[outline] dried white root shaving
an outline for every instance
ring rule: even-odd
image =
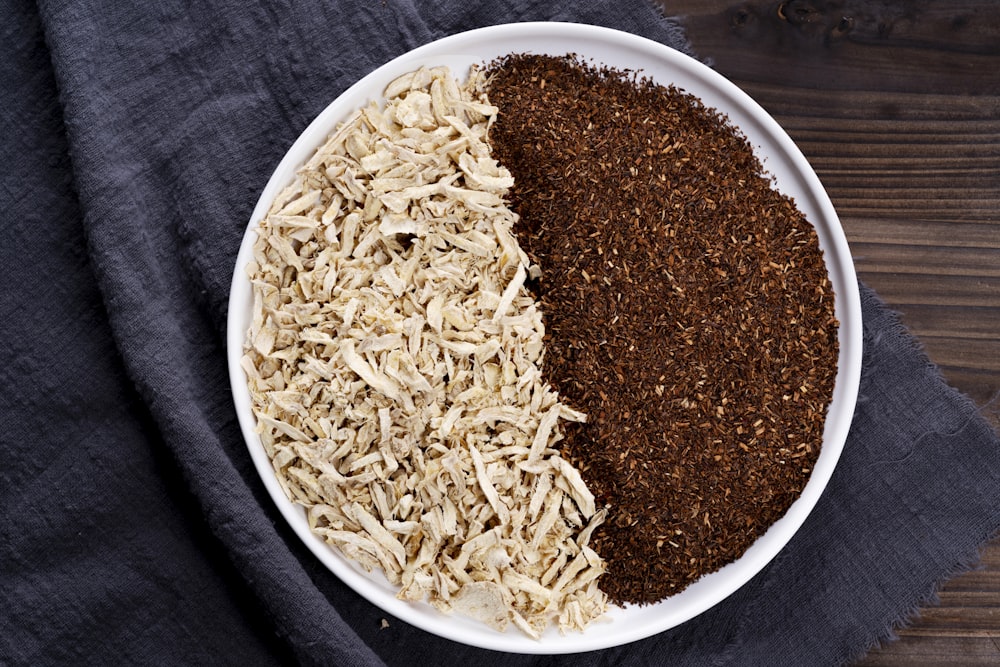
[[[605,565],[586,542],[603,517],[579,475],[554,449],[562,435],[560,420],[584,420],[584,415],[562,404],[541,378],[543,326],[539,309],[524,286],[529,262],[511,232],[515,218],[504,199],[514,180],[491,156],[485,137],[497,110],[488,103],[476,68],[463,86],[443,67],[409,73],[387,86],[385,108],[372,103],[345,122],[298,174],[296,181],[278,196],[260,227],[249,274],[253,284],[254,311],[243,360],[263,443],[288,498],[307,507],[311,529],[365,568],[383,571],[405,600],[425,600],[446,613],[458,611],[503,630],[511,623],[535,639],[554,621],[562,631],[581,630],[606,611],[606,598],[596,585]]]

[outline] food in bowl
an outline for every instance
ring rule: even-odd
[[[249,272],[255,298],[244,363],[262,444],[288,497],[307,508],[310,528],[365,568],[382,570],[404,598],[467,614],[501,630],[511,623],[534,638],[555,622],[563,631],[584,629],[613,603],[646,603],[661,599],[739,555],[794,499],[816,457],[836,361],[837,322],[814,230],[788,199],[774,194],[749,146],[718,114],[674,90],[667,111],[697,124],[666,128],[631,115],[642,100],[607,96],[612,89],[659,95],[665,90],[621,72],[593,69],[574,59],[525,56],[496,62],[459,83],[443,68],[419,69],[392,81],[381,103],[357,110],[310,159],[262,219]],[[579,126],[540,125],[534,109],[505,98],[522,84],[551,97],[586,121],[575,101],[589,98],[580,87],[560,89],[560,66],[564,84],[583,73],[595,115]],[[739,376],[740,363],[766,355],[785,365]],[[646,136],[658,143],[626,150],[627,129],[659,130]],[[698,186],[733,186],[732,171],[743,181],[730,197],[757,196],[749,205]],[[656,208],[630,198],[648,186],[668,190]],[[712,132],[725,134],[727,154],[698,153]],[[708,211],[759,213],[719,228]],[[594,167],[614,160],[619,178],[599,180]],[[810,354],[812,375],[780,356]],[[807,425],[781,411],[787,405],[810,410]],[[791,482],[770,485],[768,474],[789,472]],[[767,312],[768,297],[777,297],[781,311]],[[758,310],[740,310],[749,293]],[[754,331],[745,341],[734,340],[746,326]],[[790,331],[810,336],[778,341]],[[518,66],[528,76],[505,78]],[[605,310],[588,310],[597,298]]]

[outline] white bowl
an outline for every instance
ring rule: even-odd
[[[656,42],[614,30],[578,24],[548,23],[523,23],[484,28],[444,38],[411,51],[378,68],[341,94],[308,126],[281,161],[260,196],[238,254],[230,296],[227,339],[230,376],[238,417],[251,455],[269,493],[287,521],[315,556],[355,591],[390,614],[427,631],[466,644],[502,651],[536,654],[576,653],[624,644],[656,634],[687,621],[725,599],[759,572],[784,546],[800,528],[829,481],[841,453],[851,423],[860,376],[862,344],[860,299],[852,260],[839,220],[825,191],[806,159],[774,119],[736,86],[698,61]],[[805,489],[787,512],[736,561],[704,577],[680,593],[654,605],[613,607],[605,620],[595,622],[583,632],[562,635],[552,627],[537,642],[512,629],[503,634],[460,615],[445,616],[428,605],[397,600],[394,588],[383,577],[367,574],[309,531],[303,507],[292,504],[281,490],[257,435],[246,378],[239,364],[251,314],[251,288],[244,269],[251,258],[255,229],[277,193],[293,180],[295,171],[351,111],[381,97],[389,81],[420,66],[448,65],[456,76],[463,76],[472,64],[488,62],[501,55],[518,52],[561,55],[571,52],[618,69],[640,69],[659,83],[677,85],[726,115],[747,137],[782,192],[791,196],[816,228],[835,292],[840,352],[835,389],[826,420],[822,450]]]

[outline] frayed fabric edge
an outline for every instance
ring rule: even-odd
[[[660,18],[661,25],[669,34],[673,42],[672,47],[690,57],[710,67],[714,67],[714,60],[709,57],[704,57],[696,53],[687,37],[685,25],[686,15],[668,14],[666,6],[656,0],[647,0]]]
[[[921,609],[940,606],[940,593],[947,583],[957,577],[983,568],[982,556],[989,542],[1000,537],[1000,527],[996,527],[991,534],[987,534],[979,541],[979,545],[943,573],[939,579],[930,585],[929,589],[918,595],[916,600],[879,631],[869,636],[867,642],[846,658],[843,664],[856,662],[875,650],[885,648],[900,639],[898,632],[911,627],[921,619]]]

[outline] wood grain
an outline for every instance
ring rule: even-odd
[[[988,0],[951,2],[944,0],[729,2],[722,0],[659,0],[666,14],[681,17],[695,52],[754,98],[778,120],[806,155],[829,193],[844,225],[860,277],[897,311],[950,384],[971,397],[995,426],[1000,427],[1000,114],[1000,4]],[[999,538],[985,547],[979,568],[948,581],[939,592],[940,604],[926,607],[909,626],[898,631],[899,639],[871,652],[859,665],[1000,665],[1000,542]]]

